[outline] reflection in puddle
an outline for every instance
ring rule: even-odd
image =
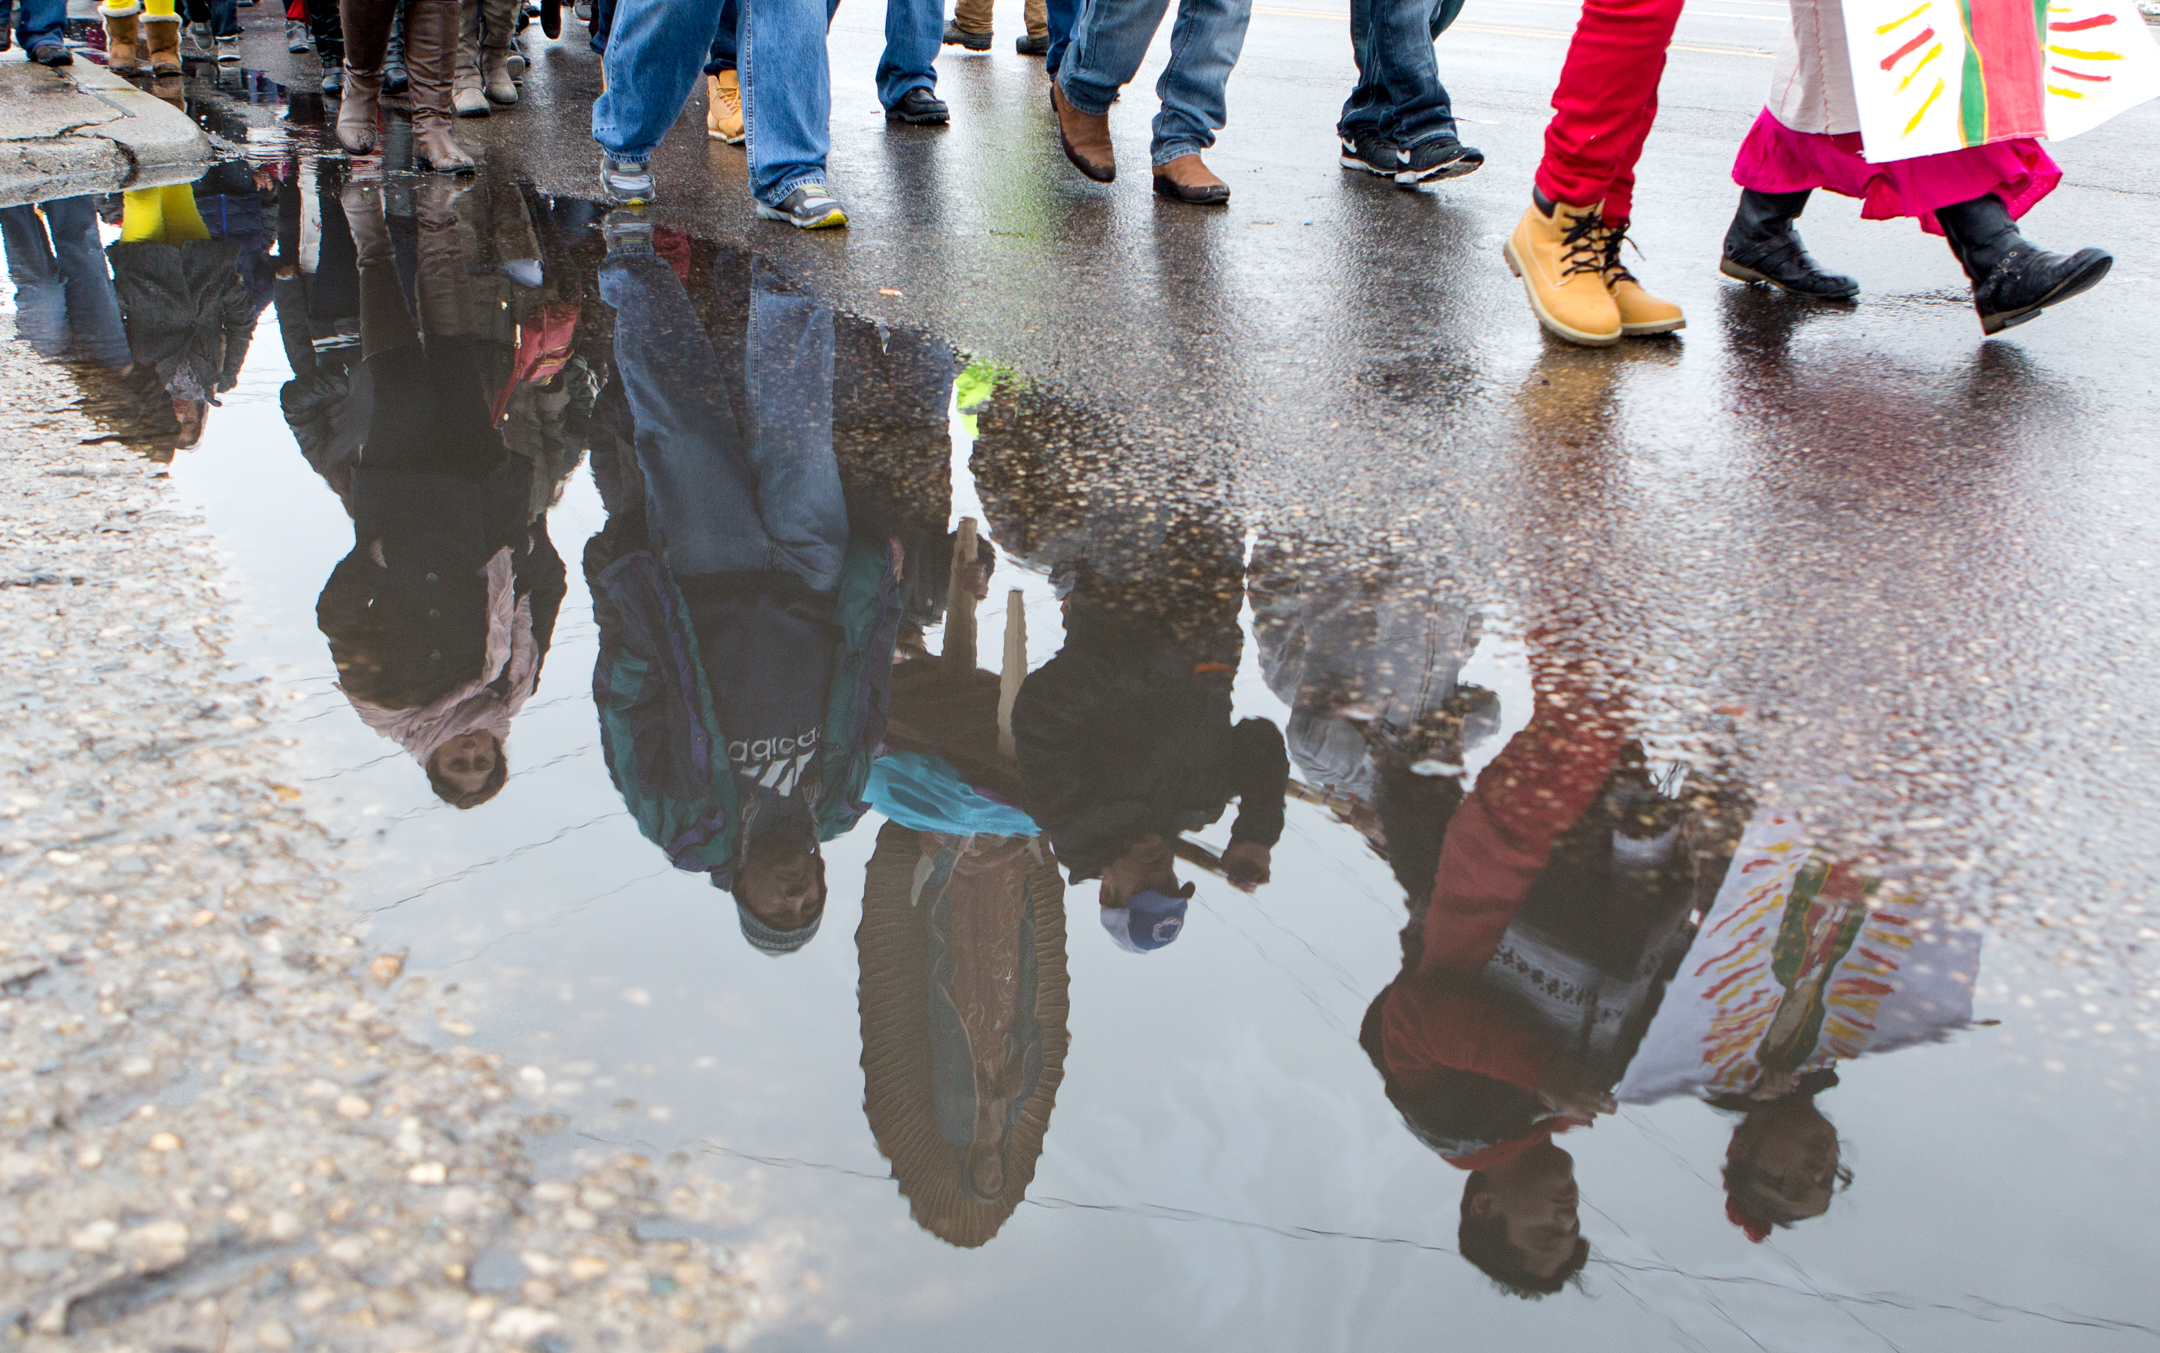
[[[19,335],[81,376],[112,432],[200,477],[221,542],[274,601],[253,661],[310,695],[296,732],[384,942],[440,987],[443,1027],[526,1068],[520,1088],[568,1124],[542,1150],[565,1176],[619,1151],[706,1163],[732,1190],[726,1212],[645,1223],[758,1250],[776,1344],[923,1348],[1031,1333],[1045,1347],[1393,1346],[1448,1320],[1471,1342],[1598,1340],[1636,1346],[1871,1339],[1901,1347],[2137,1335],[2069,1312],[2135,1313],[2120,1257],[2151,1196],[2149,1169],[2113,1158],[2052,1186],[2026,1167],[2112,1142],[2097,1063],[2058,1076],[1975,1034],[1982,936],[1926,861],[1845,852],[1752,771],[1716,717],[1687,739],[1642,715],[1624,659],[1565,625],[1528,625],[1442,560],[1357,550],[1233,507],[1225,464],[1138,441],[1102,410],[922,332],[845,313],[770,258],[493,176],[421,183],[266,142],[271,158],[184,187],[2,211]],[[1551,367],[1524,386],[1524,420],[1572,436],[1610,424],[1603,385]],[[2006,1214],[2065,1233],[2062,1267],[2026,1266]],[[261,479],[308,537],[274,543],[244,515]],[[500,1254],[476,1287],[517,1282]]]

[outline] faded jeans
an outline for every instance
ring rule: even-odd
[[[1375,133],[1406,150],[1456,131],[1450,98],[1438,74],[1434,42],[1459,14],[1464,0],[1351,0],[1351,27],[1354,55],[1361,77],[1344,106],[1338,124],[1339,135],[1352,139],[1363,133]]]
[[[752,192],[760,201],[777,206],[800,185],[824,180],[829,144],[830,80],[825,31],[838,0],[760,0],[741,6],[737,40]],[[710,0],[619,0],[609,25],[604,62],[608,88],[593,105],[593,138],[616,159],[645,162],[675,123],[713,48],[718,17]]]
[[[23,205],[0,208],[0,239],[4,244],[8,274],[16,289],[17,329],[42,356],[53,357],[77,354],[97,364],[117,369],[128,365],[132,359],[114,283],[99,239],[97,214],[91,197],[79,196],[47,201],[41,208]]]
[[[616,311],[614,355],[634,421],[637,455],[645,483],[647,521],[671,572],[680,575],[781,571],[796,575],[813,593],[836,591],[848,541],[848,525],[832,440],[834,325],[832,310],[805,297],[778,290],[760,264],[754,274],[742,380],[750,429],[738,426],[717,355],[678,278],[664,259],[648,255],[610,255],[600,271],[601,298]]]
[[[1176,158],[1208,149],[1226,120],[1225,86],[1240,53],[1250,16],[1252,0],[1180,0],[1171,38],[1171,57],[1156,87],[1162,106],[1153,122],[1152,161],[1158,167]],[[1106,113],[1119,90],[1134,77],[1166,12],[1168,0],[1087,0],[1056,76],[1066,97],[1077,110],[1096,116]]]

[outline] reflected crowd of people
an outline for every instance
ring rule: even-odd
[[[825,848],[877,817],[856,938],[866,1118],[917,1223],[954,1246],[988,1243],[1023,1200],[1044,1149],[1070,1049],[1067,890],[1089,883],[1108,944],[1152,964],[1183,936],[1201,876],[1246,893],[1269,887],[1291,805],[1385,863],[1401,890],[1400,970],[1371,996],[1356,1043],[1409,1133],[1461,1176],[1459,1253],[1507,1292],[1537,1297],[1563,1290],[1589,1262],[1570,1141],[1627,1107],[1689,1097],[1732,1123],[1722,1168],[1726,1216],[1748,1242],[1825,1215],[1852,1177],[1828,1106],[1845,1062],[1948,1036],[1971,1022],[1979,933],[1947,923],[1910,882],[1827,851],[1729,762],[1668,755],[1632,710],[1628,673],[1563,627],[1519,632],[1530,683],[1515,709],[1474,673],[1503,623],[1477,591],[1434,565],[1248,526],[1231,505],[1229,469],[1196,452],[1170,482],[1145,457],[1097,457],[1116,431],[1058,392],[960,355],[936,335],[848,315],[768,258],[501,179],[384,182],[300,157],[192,185],[0,210],[24,335],[42,351],[105,369],[165,450],[191,444],[241,375],[257,316],[272,308],[289,370],[278,405],[300,453],[352,522],[352,544],[321,587],[316,616],[342,694],[363,724],[408,754],[442,803],[478,810],[506,786],[513,723],[537,690],[571,583],[547,518],[583,466],[607,515],[580,557],[599,637],[590,694],[610,782],[650,847],[727,895],[748,948],[783,959],[817,940],[831,889]],[[1060,602],[1057,652],[1025,674],[979,653],[974,607],[1011,570],[1046,579]],[[955,521],[955,408],[973,435],[966,459],[984,519]],[[1239,671],[1255,671],[1287,719],[1238,715]]]

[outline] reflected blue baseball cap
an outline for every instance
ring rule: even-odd
[[[1167,946],[1182,933],[1188,906],[1187,899],[1146,889],[1134,895],[1126,906],[1101,908],[1101,922],[1119,947],[1133,953],[1145,953]]]

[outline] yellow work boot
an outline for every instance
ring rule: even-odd
[[[1616,344],[1622,333],[1620,311],[1603,278],[1602,224],[1597,203],[1584,207],[1555,202],[1547,211],[1535,198],[1503,249],[1511,270],[1523,280],[1533,310],[1545,330],[1566,341],[1589,347]]]
[[[1681,307],[1648,293],[1621,261],[1621,248],[1626,239],[1628,222],[1603,222],[1600,229],[1604,259],[1603,280],[1619,312],[1622,335],[1644,336],[1668,333],[1684,328],[1686,323]]]
[[[746,133],[740,98],[738,71],[730,69],[708,76],[708,108],[707,123],[709,136],[732,145],[743,143]]]

